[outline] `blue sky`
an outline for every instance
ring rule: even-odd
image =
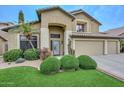
[[[95,5],[90,5],[86,6],[82,5],[78,6],[80,5],[73,5],[75,6],[71,5],[72,6],[68,5],[68,6],[65,5],[60,6],[67,11],[69,11],[77,9],[82,9],[88,13],[103,24],[102,25],[100,28],[100,31],[105,31],[109,29],[118,27],[123,26],[124,26],[124,6],[120,6],[114,5],[116,6],[112,5],[114,6],[111,5],[107,6],[99,5],[99,6],[97,5],[93,6]],[[38,5],[31,5],[33,6],[29,5],[30,6],[22,5],[15,5],[17,6],[13,5],[13,6],[11,5],[7,6],[3,5],[3,7],[1,4],[0,9],[0,22],[12,22],[17,23],[18,21],[18,14],[19,10],[23,10],[23,11],[25,15],[25,20],[27,21],[31,21],[36,20],[38,19],[35,11],[37,9],[48,7],[50,6]]]

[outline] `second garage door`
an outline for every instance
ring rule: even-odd
[[[117,42],[115,41],[108,41],[108,54],[116,54],[117,52]]]
[[[97,55],[103,55],[104,48],[103,45],[103,41],[87,40],[78,40],[76,41],[75,42],[75,54],[76,56],[83,55],[90,55],[88,56]]]

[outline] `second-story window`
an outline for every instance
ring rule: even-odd
[[[84,32],[84,30],[85,24],[77,24],[76,27],[77,32]]]

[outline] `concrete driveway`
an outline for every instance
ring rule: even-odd
[[[116,54],[114,55],[108,55],[96,56],[92,56],[92,58],[96,61],[98,65],[98,69],[104,72],[117,78],[123,81],[124,81],[124,54]]]

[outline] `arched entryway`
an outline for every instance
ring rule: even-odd
[[[50,48],[54,56],[57,56],[64,55],[64,36],[65,26],[64,25],[50,24],[49,27],[49,33],[50,41],[49,39],[50,43]]]

